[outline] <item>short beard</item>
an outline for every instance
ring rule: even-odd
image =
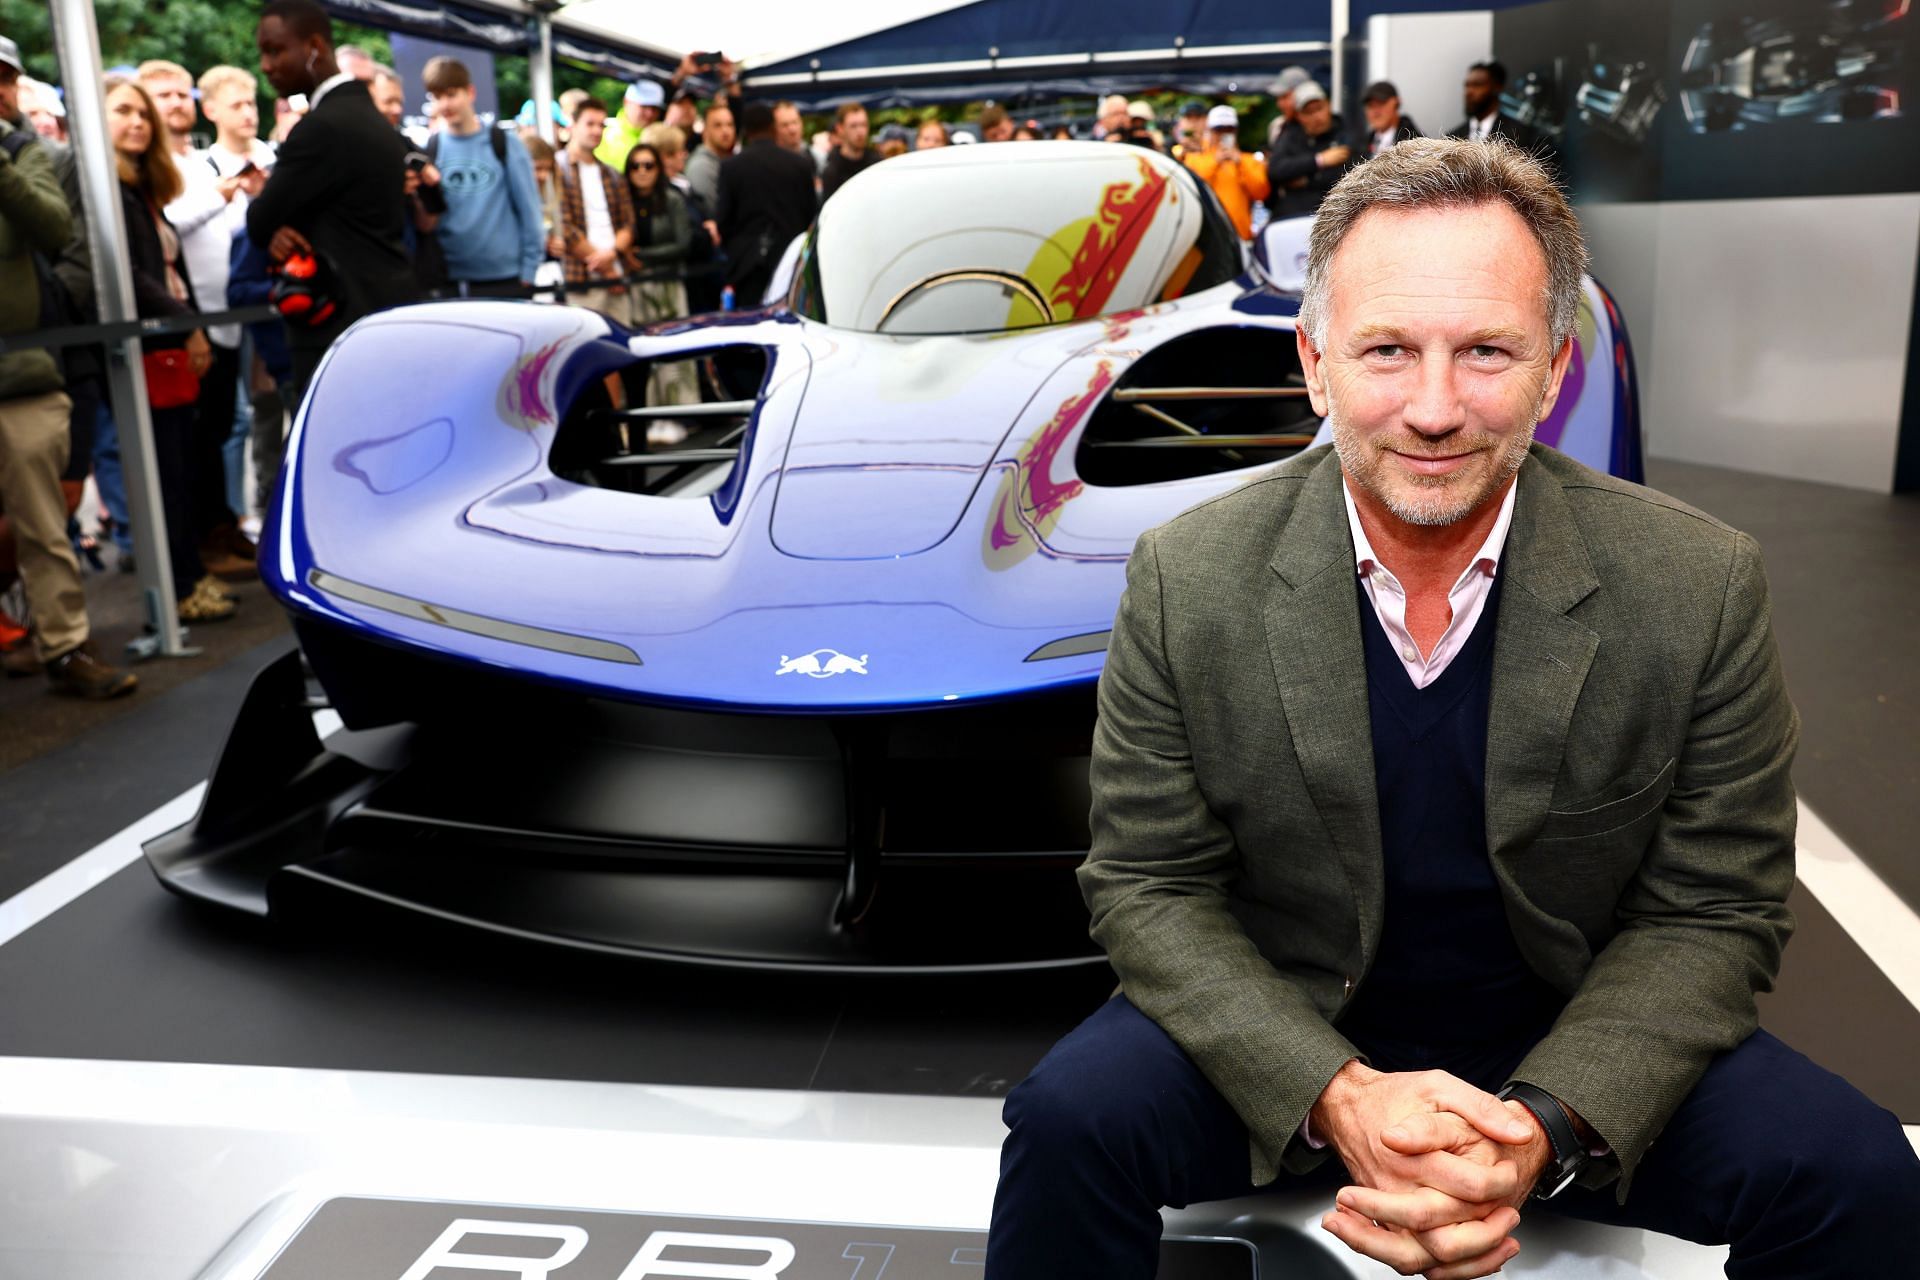
[[[1362,441],[1342,419],[1335,404],[1329,400],[1327,420],[1336,453],[1346,475],[1400,519],[1415,526],[1438,527],[1459,523],[1499,491],[1526,460],[1544,405],[1544,392],[1523,430],[1513,433],[1502,446],[1484,433],[1463,432],[1454,442],[1467,450],[1482,451],[1489,446],[1500,449],[1493,475],[1472,493],[1455,493],[1460,476],[1406,476],[1420,493],[1409,496],[1392,492],[1384,472],[1383,444]],[[1407,443],[1404,437],[1386,441]],[[1418,457],[1418,448],[1407,451]]]

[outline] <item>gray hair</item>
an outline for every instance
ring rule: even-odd
[[[1497,138],[1482,142],[1441,138],[1415,138],[1404,141],[1356,167],[1337,183],[1320,205],[1310,236],[1305,288],[1298,321],[1317,349],[1324,349],[1328,319],[1331,266],[1337,250],[1365,214],[1375,208],[1402,210],[1469,207],[1502,202],[1519,214],[1542,251],[1548,268],[1544,302],[1555,348],[1573,332],[1589,258],[1576,215],[1543,164],[1516,146]]]

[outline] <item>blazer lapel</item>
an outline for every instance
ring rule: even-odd
[[[1558,479],[1531,457],[1522,465],[1513,522],[1499,571],[1508,577],[1503,586],[1494,648],[1486,765],[1486,823],[1490,855],[1496,859],[1529,842],[1543,824],[1566,745],[1571,719],[1599,643],[1597,634],[1567,613],[1600,586]]]
[[[1271,563],[1276,577],[1270,584],[1263,612],[1270,654],[1289,735],[1313,802],[1327,827],[1355,891],[1363,956],[1373,955],[1384,903],[1382,853],[1372,754],[1368,693],[1352,549],[1337,457],[1331,450],[1305,481]]]

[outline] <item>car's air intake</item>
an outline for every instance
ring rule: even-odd
[[[657,359],[639,359],[583,386],[557,428],[549,463],[556,475],[576,483],[657,497],[704,498],[725,486],[750,442],[750,427],[764,389],[768,365],[767,352],[759,346],[731,345]]]
[[[1146,354],[1129,368],[1096,409],[1082,437],[1076,459],[1078,474],[1089,485],[1114,487],[1155,483],[1266,465],[1297,453],[1311,442],[1320,425],[1309,401],[1291,330],[1235,326],[1212,328],[1185,334]]]

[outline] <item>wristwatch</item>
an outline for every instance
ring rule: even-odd
[[[1565,1110],[1548,1092],[1528,1084],[1516,1082],[1509,1084],[1496,1095],[1498,1099],[1517,1101],[1531,1113],[1547,1135],[1553,1155],[1533,1189],[1532,1199],[1549,1200],[1564,1190],[1590,1163],[1592,1156],[1578,1137]]]

